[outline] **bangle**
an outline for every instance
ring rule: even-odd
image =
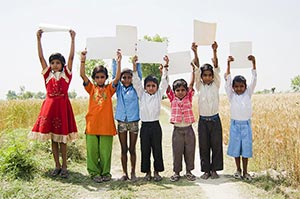
[[[81,63],[85,63],[85,60],[81,60]]]

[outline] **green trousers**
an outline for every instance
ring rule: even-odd
[[[110,174],[111,166],[111,158],[112,150],[113,136],[88,135],[86,135],[87,160],[87,168],[88,172],[92,177],[97,176],[103,176],[112,175]]]

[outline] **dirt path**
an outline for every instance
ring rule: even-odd
[[[219,179],[209,179],[205,180],[198,178],[203,174],[200,169],[200,162],[199,151],[197,131],[197,122],[193,125],[196,136],[196,143],[195,168],[193,172],[197,177],[196,184],[200,187],[203,192],[204,198],[208,198],[208,199],[212,198],[217,199],[215,198],[229,199],[252,198],[257,198],[248,192],[250,191],[246,191],[246,185],[243,185],[243,182],[240,182],[233,179],[231,175],[233,171],[228,171],[225,166],[225,171],[217,172],[221,175]],[[163,123],[162,126],[164,132],[171,132],[172,126],[170,130],[170,126],[172,125]],[[161,114],[171,115],[169,109],[163,106]],[[224,158],[225,164],[228,164],[226,161],[234,161],[231,159],[226,158],[226,147],[224,147]],[[234,162],[228,163],[231,164],[234,166]],[[257,189],[254,186],[253,189]]]

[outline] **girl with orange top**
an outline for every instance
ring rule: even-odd
[[[116,131],[113,114],[112,97],[116,91],[116,87],[120,78],[121,57],[122,58],[120,51],[118,49],[117,54],[117,70],[115,78],[108,84],[104,84],[108,78],[108,70],[102,65],[94,67],[92,74],[93,84],[88,78],[85,73],[85,63],[87,51],[83,51],[81,54],[81,60],[80,75],[84,82],[83,83],[85,89],[89,95],[89,103],[88,112],[86,116],[86,129],[85,131],[86,135],[87,157],[87,169],[93,180],[98,183],[111,180],[111,176],[110,172],[111,166],[111,159],[113,136],[116,135]]]

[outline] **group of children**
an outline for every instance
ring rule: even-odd
[[[223,170],[222,124],[219,115],[219,90],[221,82],[217,54],[218,45],[215,41],[212,45],[213,52],[212,65],[207,63],[200,66],[196,44],[192,43],[192,50],[194,54],[194,58],[191,63],[193,71],[189,85],[184,79],[177,79],[169,87],[168,69],[169,60],[167,56],[164,57],[165,64],[161,66],[161,80],[159,84],[158,78],[152,75],[147,76],[142,83],[141,65],[136,55],[132,59],[133,69],[125,68],[121,69],[122,54],[118,49],[116,59],[112,60],[113,72],[113,80],[107,84],[108,74],[107,68],[101,65],[94,68],[91,75],[92,81],[87,77],[85,72],[86,50],[81,52],[80,75],[83,81],[83,85],[89,96],[89,105],[86,117],[86,125],[87,171],[95,182],[103,182],[111,180],[111,160],[113,136],[118,134],[121,147],[121,160],[123,172],[121,180],[136,180],[136,145],[139,129],[139,121],[141,120],[140,138],[141,154],[141,172],[145,173],[144,180],[151,180],[158,181],[162,180],[160,172],[164,171],[164,167],[162,151],[162,130],[159,120],[162,99],[165,92],[171,104],[171,112],[170,123],[174,126],[172,135],[173,167],[174,174],[170,178],[171,182],[179,181],[183,157],[186,165],[186,180],[193,181],[197,178],[191,172],[194,168],[196,138],[192,125],[195,121],[192,106],[192,99],[194,95],[194,81],[196,85],[196,89],[199,94],[198,101],[199,112],[198,131],[201,170],[204,174],[199,177],[203,179],[212,179],[219,178],[217,171]],[[75,140],[78,136],[74,116],[67,92],[72,76],[72,66],[74,54],[74,48],[75,32],[71,30],[71,46],[69,58],[66,67],[64,57],[58,53],[52,54],[49,59],[49,67],[44,58],[41,44],[42,30],[38,30],[37,34],[38,48],[38,54],[42,66],[47,94],[38,118],[29,136],[34,139],[46,140],[50,139],[52,143],[52,149],[55,165],[52,175],[67,178],[68,174],[66,158],[66,142]],[[236,167],[235,178],[252,179],[247,170],[248,158],[252,157],[251,99],[256,83],[256,65],[254,56],[250,55],[248,59],[253,62],[252,79],[251,85],[247,86],[244,76],[236,76],[232,81],[230,73],[230,63],[235,59],[229,55],[227,70],[225,76],[226,84],[225,88],[231,105],[231,115],[230,136],[227,154],[235,158]],[[127,154],[129,150],[130,155],[131,171],[129,176],[127,168]],[[116,93],[117,99],[115,115],[113,111],[112,97]],[[154,173],[151,172],[151,152],[154,159]],[[59,160],[59,149],[62,156],[62,165]],[[242,170],[240,161],[242,156]],[[117,123],[117,130],[115,124],[115,119]]]

